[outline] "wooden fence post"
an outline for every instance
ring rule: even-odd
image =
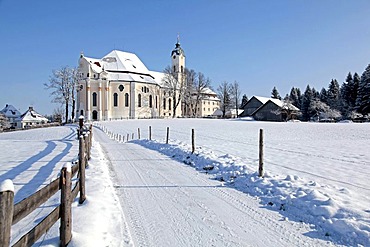
[[[79,170],[80,176],[79,174],[80,189],[80,193],[79,204],[81,204],[85,201],[86,197],[85,188],[85,170],[86,166],[85,161],[86,161],[85,156],[85,149],[84,140],[83,136],[80,136],[79,145]]]
[[[61,209],[60,214],[61,218],[60,223],[60,234],[61,246],[65,246],[71,241],[72,235],[71,231],[72,223],[71,197],[71,165],[70,163],[66,163],[62,169],[60,178],[61,180]]]
[[[192,130],[192,153],[196,152],[195,151],[195,132],[193,128]]]
[[[140,128],[138,128],[138,138],[140,141]]]
[[[84,122],[84,116],[81,115],[79,118],[79,126],[78,137],[77,135],[78,139],[81,134],[82,134]]]
[[[151,132],[151,126],[149,126],[149,140],[151,140],[152,133]]]
[[[0,184],[0,246],[10,246],[11,230],[12,222],[14,210],[14,186],[11,180],[7,179]]]
[[[263,129],[260,129],[259,138],[259,177],[263,177],[264,173],[263,162],[264,155],[263,150],[264,141],[263,140]]]
[[[168,144],[169,140],[169,127],[167,127],[166,141],[166,144]]]

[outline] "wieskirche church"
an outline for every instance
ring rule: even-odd
[[[144,64],[135,54],[118,50],[114,50],[100,59],[87,57],[83,54],[81,54],[78,67],[77,116],[84,116],[87,121],[123,119],[154,118],[166,118],[174,116],[171,91],[165,80],[166,74],[162,72],[150,71]],[[172,75],[179,81],[183,78],[185,70],[185,54],[178,39],[171,53],[171,68],[173,71]],[[212,92],[204,98],[204,105],[213,105],[213,107],[203,107],[203,101],[200,102],[199,113],[202,115],[209,115],[219,108],[219,101],[215,93],[210,90]],[[184,116],[185,111],[184,107],[176,107],[175,116],[180,117]],[[211,100],[212,104],[207,101]]]

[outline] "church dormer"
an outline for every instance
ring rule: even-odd
[[[185,72],[185,55],[184,51],[181,47],[180,43],[179,36],[177,38],[177,42],[175,45],[175,49],[171,51],[172,66],[173,72],[177,74],[179,79],[181,76],[181,74]]]

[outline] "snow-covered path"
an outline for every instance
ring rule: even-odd
[[[147,149],[135,143],[118,143],[108,138],[104,132],[95,127],[94,132],[95,141],[99,142],[110,164],[116,190],[119,197],[132,239],[132,244],[136,246],[316,246],[331,245],[326,241],[312,236],[312,230],[309,225],[298,222],[284,220],[280,214],[262,207],[257,200],[250,196],[228,187],[224,186],[221,182],[209,179],[208,175],[198,172],[190,167],[156,151]]]

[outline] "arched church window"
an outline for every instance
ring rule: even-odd
[[[155,96],[155,107],[157,110],[158,106],[158,96]]]
[[[129,105],[129,95],[127,92],[125,95],[125,107],[128,107]]]
[[[168,107],[170,111],[171,109],[171,99],[168,100],[169,107]]]
[[[185,72],[184,71],[184,69],[182,65],[181,67],[181,73]]]
[[[173,66],[173,72],[176,72],[176,66]]]
[[[97,94],[95,91],[92,95],[92,99],[93,107],[96,107],[97,105]]]
[[[138,94],[138,107],[141,107],[141,94]]]
[[[119,85],[118,89],[119,89],[121,93],[124,89],[124,87],[121,83],[121,85]]]
[[[153,98],[152,100],[152,95],[149,95],[149,107],[152,108],[152,104]]]
[[[164,97],[163,102],[163,109],[166,110],[166,99]]]
[[[115,93],[113,95],[113,103],[114,107],[117,107],[118,105],[118,95],[119,94]]]

